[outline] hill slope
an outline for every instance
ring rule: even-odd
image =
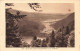
[[[70,15],[63,19],[59,21],[54,24],[50,25],[53,27],[55,28],[53,29],[57,29],[56,30],[62,27],[62,26],[66,27],[64,26],[72,26],[70,25],[74,26],[74,13],[71,13]]]

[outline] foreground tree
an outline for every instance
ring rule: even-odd
[[[27,4],[31,7],[30,8],[36,11],[40,12],[43,11],[38,8],[42,8],[41,7],[39,3],[29,3]]]
[[[27,16],[25,15],[23,16],[11,14],[9,11],[9,7],[7,10],[6,8],[6,46],[8,47],[12,46],[15,47],[19,47],[21,45],[21,41],[20,34],[18,31],[18,27],[19,29],[17,22],[17,20],[21,18]],[[8,6],[12,6],[12,4],[5,4]],[[16,11],[16,13],[17,13],[17,12]]]
[[[50,40],[50,47],[54,47],[55,45],[55,37],[54,39],[55,34],[53,30],[52,33],[50,37],[51,37]]]

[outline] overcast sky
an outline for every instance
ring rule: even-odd
[[[74,12],[74,4],[72,3],[40,3],[41,8],[39,9],[44,11],[40,12],[42,13],[67,13]],[[30,6],[26,3],[14,3],[14,6],[11,8],[15,9],[29,12],[37,12],[35,11],[29,7]],[[72,11],[69,11],[70,10]]]

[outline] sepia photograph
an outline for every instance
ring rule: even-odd
[[[7,48],[14,47],[12,48],[17,47],[27,47],[25,48],[32,47],[54,47],[52,48],[57,47],[75,47],[75,21],[74,17],[75,19],[74,3],[5,3],[5,15],[6,21],[5,19],[6,29],[6,46]]]

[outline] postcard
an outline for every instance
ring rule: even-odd
[[[1,25],[0,31],[1,29],[0,38],[0,48],[1,46],[0,50],[3,51],[28,51],[26,50],[31,51],[38,51],[36,50],[42,51],[40,50],[45,51],[45,50],[48,51],[71,51],[69,50],[75,51],[79,51],[80,49],[79,44],[80,46],[79,31],[80,33],[79,28],[80,25],[79,20],[79,16],[80,16],[79,14],[80,10],[79,12],[80,5],[79,0],[73,1],[74,0],[64,1],[65,0],[61,1],[58,0],[54,1],[50,0],[52,1],[45,0],[47,1],[26,1],[22,0],[18,1],[18,0],[13,1],[9,0],[3,0],[5,1],[1,1],[0,6],[1,6],[0,11],[0,18],[1,16],[0,21],[1,19],[0,24],[1,22],[0,27]]]

